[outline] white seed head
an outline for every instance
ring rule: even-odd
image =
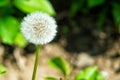
[[[47,14],[40,12],[35,12],[30,14],[29,14],[25,17],[24,18],[21,24],[21,30],[25,38],[29,41],[35,44],[44,44],[49,43],[52,39],[53,41],[53,39],[55,36],[57,31],[56,30],[57,27],[56,22],[53,17],[52,17]]]

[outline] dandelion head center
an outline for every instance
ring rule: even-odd
[[[33,29],[35,31],[41,31],[45,29],[46,27],[45,22],[38,22],[32,25],[34,26]]]

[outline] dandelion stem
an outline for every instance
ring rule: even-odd
[[[69,80],[69,76],[68,75],[64,78],[66,78],[66,80]]]
[[[36,76],[36,74],[38,63],[40,52],[40,45],[37,45],[36,54],[35,63],[34,64],[34,68],[32,76],[32,80],[35,80]]]

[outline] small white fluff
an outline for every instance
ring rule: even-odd
[[[53,40],[53,39],[56,35],[57,30],[56,29],[57,27],[56,22],[53,17],[52,17],[45,13],[39,12],[35,12],[30,14],[29,14],[25,17],[24,18],[21,24],[21,31],[26,39],[31,42],[35,44],[40,44],[42,45],[48,43]]]
[[[101,74],[105,77],[106,77],[110,74],[106,71],[102,71]]]

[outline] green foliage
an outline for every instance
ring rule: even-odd
[[[7,17],[2,17],[0,20],[0,31],[1,29],[0,34],[0,38],[1,38],[3,43],[10,44],[8,45],[16,44],[22,47],[24,47],[26,45],[26,41],[24,37],[21,35],[20,31],[19,27],[20,29],[19,23],[15,17],[9,16],[5,16]]]
[[[120,1],[116,0],[106,1],[108,0],[72,0],[71,4],[70,13],[71,18],[72,17],[76,15],[78,11],[79,12],[80,10],[81,13],[86,14],[87,13],[94,8],[98,8],[98,11],[100,8],[100,12],[101,11],[99,16],[98,19],[98,26],[100,30],[102,28],[104,23],[105,23],[105,19],[106,19],[108,14],[113,14],[110,16],[113,16],[114,22],[118,27],[120,33]],[[108,8],[110,7],[113,9]],[[107,13],[110,12],[112,13]],[[100,7],[97,7],[98,6]]]
[[[89,12],[90,9],[95,7],[98,6],[99,6],[105,3],[106,0],[72,0],[72,2],[70,10],[70,16],[75,16],[78,11],[79,11],[85,14]],[[86,4],[88,5],[85,5]]]
[[[0,7],[2,7],[8,4],[10,0],[0,0]]]
[[[40,11],[45,12],[52,15],[55,15],[55,12],[52,6],[48,0],[14,0],[14,4],[17,8],[26,13],[30,13],[36,11]]]
[[[112,4],[113,8],[112,11],[115,23],[118,25],[119,25],[118,28],[120,33],[120,3],[114,3]]]
[[[74,16],[77,12],[83,8],[85,0],[74,0],[76,1],[72,1],[70,13],[70,16]]]
[[[69,75],[70,75],[70,74],[72,70],[72,69],[68,62],[64,60],[59,57],[54,57],[56,58],[52,58],[48,63],[52,66],[58,69],[63,73],[65,77]]]
[[[0,37],[1,37],[3,42],[9,44],[13,44],[14,42],[14,40],[19,29],[18,25],[19,25],[17,20],[15,20],[17,19],[11,16],[7,16],[0,19],[0,31],[1,29],[0,33]]]
[[[48,77],[44,78],[44,80],[59,80],[59,79],[51,77]]]
[[[112,5],[113,7],[112,11],[114,20],[117,25],[119,25],[118,28],[119,26],[118,30],[119,28],[119,33],[120,31],[120,3],[113,3]]]
[[[113,12],[112,10],[114,18],[114,19],[116,22],[120,24],[120,4],[118,3],[113,3]]]
[[[26,40],[20,32],[18,32],[14,41],[15,44],[20,46],[21,47],[25,47],[27,43],[27,41]]]
[[[39,11],[44,12],[54,16],[55,14],[55,12],[50,2],[48,1],[50,0],[12,0],[14,1],[6,0],[1,0],[0,3],[0,8],[1,6],[0,11],[0,40],[4,43],[9,45],[13,45],[13,44],[17,45],[21,47],[26,47],[24,46],[28,43],[27,42],[23,36],[20,31],[20,27],[21,19],[23,18],[23,14],[32,13],[30,12]],[[19,14],[15,14],[17,13],[16,9],[17,7],[20,11],[19,12]]]
[[[96,66],[94,67],[87,67],[87,68],[83,70],[75,76],[74,80],[104,80],[105,78],[105,76],[100,73],[99,72],[97,67]],[[49,62],[49,64],[55,68],[59,69],[64,75],[66,79],[67,80],[69,80],[70,72],[71,74],[72,69],[68,62],[64,60],[59,57],[54,57],[56,58],[52,58]],[[46,77],[45,80],[59,80],[55,78],[55,79],[52,77]]]
[[[87,67],[86,69],[81,71],[80,73],[76,75],[75,80],[104,80],[104,76],[98,72],[98,68],[96,67]]]
[[[1,63],[0,65],[0,74],[2,74],[6,72],[7,70]]]
[[[106,1],[104,0],[87,0],[87,4],[89,8],[92,8],[100,5],[104,3]]]
[[[103,28],[103,26],[105,22],[107,13],[107,8],[104,8],[99,14],[97,24],[98,27],[101,31]]]

